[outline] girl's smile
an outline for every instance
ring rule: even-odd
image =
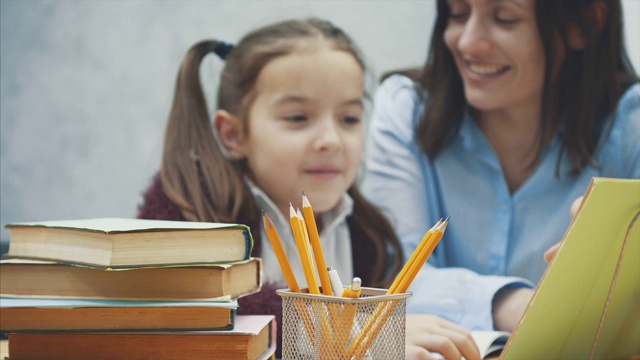
[[[315,166],[304,169],[304,172],[309,175],[314,179],[318,181],[329,181],[334,179],[339,176],[342,172],[341,168],[337,166],[329,165],[322,165],[318,166]]]
[[[306,193],[317,212],[327,211],[335,206],[349,187],[354,184],[360,164],[364,143],[364,129],[362,125],[364,88],[362,68],[352,55],[320,43],[313,48],[279,57],[269,62],[262,70],[256,83],[254,100],[250,108],[247,131],[241,142],[238,158],[246,158],[249,169],[249,176],[276,204],[284,215],[288,214],[290,201],[296,207],[302,191]]]

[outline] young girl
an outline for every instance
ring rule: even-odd
[[[301,208],[302,190],[306,194],[314,209],[327,265],[336,269],[343,280],[359,276],[365,286],[387,287],[403,265],[400,245],[391,227],[379,211],[362,198],[355,184],[363,148],[363,62],[353,43],[340,29],[325,21],[311,19],[278,23],[250,32],[234,47],[215,41],[202,41],[189,50],[180,68],[166,135],[161,170],[145,193],[138,216],[143,218],[242,223],[250,226],[255,243],[252,255],[263,259],[265,285],[260,293],[239,299],[239,314],[276,314],[281,328],[281,301],[275,290],[287,286],[274,253],[261,225],[261,210],[266,211],[274,222],[301,288],[305,283],[289,222],[289,203]],[[452,357],[477,358],[477,352],[467,331],[435,317],[427,321],[435,335],[426,335],[408,346],[408,354],[421,346],[444,352]],[[216,141],[199,80],[199,68],[202,58],[212,51],[226,60],[218,91],[217,108],[212,119],[220,142]],[[278,346],[282,342],[279,329]]]
[[[413,296],[408,302],[408,312],[430,312],[472,329],[514,330],[532,295],[531,287],[539,281],[547,266],[542,254],[563,237],[570,221],[569,211],[574,200],[585,192],[592,177],[640,178],[640,85],[623,47],[620,0],[579,0],[571,1],[519,0],[439,0],[428,62],[418,76],[410,72],[387,77],[376,93],[363,191],[374,203],[389,209],[404,247],[411,252],[430,222],[451,215],[447,233],[431,257],[428,268],[413,282]]]

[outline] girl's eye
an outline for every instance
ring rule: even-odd
[[[344,116],[342,119],[343,122],[349,124],[359,124],[361,121],[360,117],[356,116]]]
[[[306,115],[300,114],[296,114],[294,115],[286,116],[284,119],[288,121],[295,122],[303,122],[308,120],[308,118]]]

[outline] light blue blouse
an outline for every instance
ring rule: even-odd
[[[410,288],[413,295],[407,303],[407,313],[432,313],[471,329],[493,330],[491,301],[496,292],[505,285],[534,287],[542,276],[547,265],[543,258],[543,252],[562,238],[570,222],[570,204],[584,193],[592,177],[640,178],[640,84],[636,84],[627,90],[619,103],[617,112],[597,148],[596,162],[577,175],[569,176],[565,170],[570,163],[564,158],[557,173],[561,133],[543,150],[538,168],[514,194],[509,192],[497,155],[471,116],[464,118],[459,138],[435,159],[427,158],[413,139],[420,109],[412,80],[396,74],[381,84],[376,93],[368,141],[363,190],[366,197],[385,211],[400,236],[406,257],[411,254],[427,230],[441,218],[451,217],[446,233],[429,260]]]

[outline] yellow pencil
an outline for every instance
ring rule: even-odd
[[[428,242],[417,257],[404,278],[398,286],[395,293],[402,293],[406,292],[417,275],[441,239],[448,224],[448,218],[436,227]]]
[[[312,270],[314,270],[313,275],[314,280],[313,285],[309,285],[309,292],[313,294],[320,294],[320,292],[317,283],[315,271],[313,265],[313,259],[311,255],[310,241],[307,227],[299,207],[296,210],[296,215],[303,240],[302,242],[305,248],[306,260]],[[322,324],[323,338],[329,342],[325,345],[329,346],[332,340],[330,327],[331,327],[330,323],[322,309],[321,304],[319,303],[314,306],[315,318],[321,318]],[[329,309],[330,313],[331,309]]]
[[[276,229],[272,221],[263,210],[263,221],[266,233],[274,251],[290,291],[295,292],[300,292],[300,290],[289,262]]]
[[[366,337],[362,338],[357,338],[347,352],[347,359],[363,359],[367,351],[371,346],[385,325],[389,318],[393,313],[398,303],[383,303],[379,309],[382,309],[381,314],[378,316],[373,317],[369,320],[374,320],[373,325],[369,327],[366,326],[361,332]]]
[[[308,230],[304,220],[304,218],[299,208],[296,208],[296,216],[300,225],[304,241],[303,242],[305,246],[305,252],[307,256],[307,261],[311,266],[314,270],[314,274],[316,274],[314,266],[313,267],[314,263]],[[317,285],[317,277],[315,278],[316,283]]]
[[[290,203],[290,223],[297,246],[300,259],[304,272],[310,294],[320,294],[316,278],[316,274],[311,260],[311,256],[309,252],[309,246],[307,242],[307,236],[304,230],[304,220],[298,217],[296,212]]]
[[[346,346],[350,337],[350,334],[353,327],[354,321],[358,308],[358,304],[344,304],[340,318],[338,329],[338,333],[339,349],[341,353],[347,351]],[[361,279],[358,277],[354,277],[350,286],[344,289],[341,296],[347,298],[359,298],[361,294]]]
[[[313,251],[313,254],[320,279],[323,295],[334,296],[332,289],[321,245],[318,231],[312,207],[305,193],[303,191],[303,207],[304,219]]]
[[[390,288],[388,289],[387,294],[395,294],[398,287],[409,270],[415,262],[417,257],[422,251],[428,242],[434,231],[436,227],[442,223],[442,218],[430,229],[426,233],[416,249],[414,251],[407,262],[403,267],[400,272],[396,277]]]
[[[344,289],[341,295],[342,297],[351,298],[359,298],[361,293],[361,286],[362,280],[358,277],[354,277],[349,287]]]
[[[439,222],[431,229],[425,235],[419,246],[414,252],[405,266],[407,269],[402,277],[399,274],[394,282],[395,288],[391,293],[391,287],[387,294],[397,294],[406,292],[418,273],[441,239],[448,223],[448,217],[445,221]],[[353,358],[360,359],[366,352],[381,331],[389,317],[391,316],[396,307],[395,303],[385,303],[378,306],[358,336],[351,345],[347,353],[347,358]]]
[[[272,221],[263,210],[263,222],[267,236],[273,248],[290,291],[293,292],[301,292],[294,274],[283,247],[278,233]],[[295,299],[294,304],[297,310],[309,339],[313,344],[314,340],[314,331],[313,322],[310,315],[306,309],[305,304],[300,299]]]

